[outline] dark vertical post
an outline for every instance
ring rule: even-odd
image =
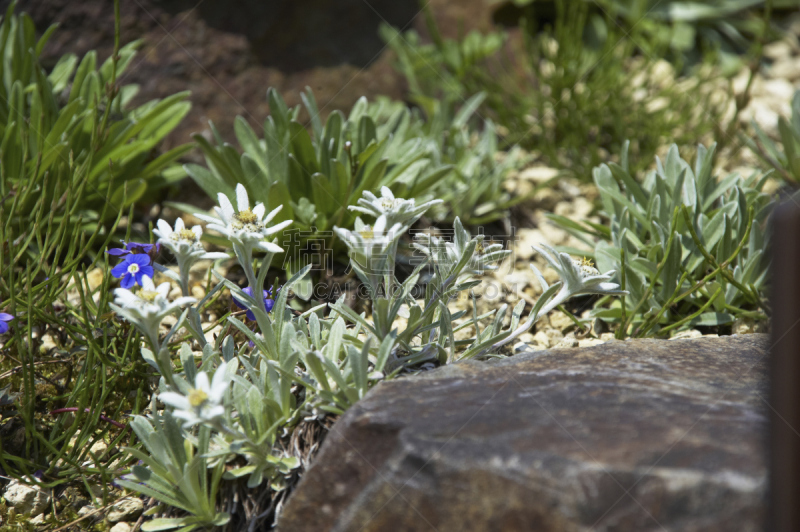
[[[778,206],[774,212],[772,246],[772,321],[770,393],[771,416],[770,423],[770,471],[768,532],[800,532],[800,204],[790,199]]]

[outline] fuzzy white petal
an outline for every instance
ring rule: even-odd
[[[223,362],[216,370],[212,379],[209,396],[217,403],[223,396],[228,385],[226,375],[227,363]]]
[[[143,276],[142,279],[142,285],[141,285],[144,290],[151,291],[156,291],[155,285],[154,284],[152,280],[149,276]]]
[[[209,223],[217,223],[221,220],[217,217],[214,217],[207,214],[201,213],[195,213],[194,216],[199,219]]]
[[[264,225],[268,223],[283,209],[283,205],[280,205],[275,209],[270,212],[263,221]]]
[[[168,405],[180,410],[191,410],[191,405],[187,397],[181,394],[173,392],[165,392],[158,395],[159,400]]]
[[[208,376],[205,371],[200,371],[197,375],[195,379],[195,388],[203,391],[207,393],[210,391],[210,385],[209,381]]]
[[[293,223],[293,220],[286,220],[275,225],[265,229],[263,232],[264,236],[268,236],[279,232]]]
[[[380,215],[375,222],[373,229],[374,234],[378,235],[382,234],[386,227],[387,223],[387,219],[385,215]]]
[[[139,304],[139,298],[134,295],[129,289],[118,288],[114,290],[117,303],[125,307]]]
[[[249,200],[247,192],[243,184],[239,183],[236,188],[236,194],[238,211],[240,212],[248,210],[250,208],[249,204]]]
[[[264,217],[265,211],[266,209],[263,203],[258,203],[252,210],[253,214],[255,214],[258,218],[260,220]]]
[[[161,233],[161,237],[165,238],[169,238],[173,233],[172,227],[163,219],[159,219],[157,222],[158,229]]]
[[[161,284],[154,290],[160,295],[160,296],[166,298],[170,292],[171,286],[169,282],[165,282]]]
[[[390,228],[389,229],[386,234],[388,238],[392,239],[398,235],[402,232],[402,225],[398,223],[396,223]]]
[[[273,243],[268,242],[264,241],[265,242],[261,242],[256,246],[260,249],[267,252],[276,253],[281,253],[285,250],[279,246]]]
[[[172,305],[177,306],[183,306],[189,304],[193,304],[197,302],[197,299],[192,297],[184,296],[183,297],[179,297],[172,302]]]
[[[217,210],[220,215],[220,218],[227,224],[234,215],[235,213],[233,206],[227,196],[219,192],[218,197],[218,201],[220,206]]]

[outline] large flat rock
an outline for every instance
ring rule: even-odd
[[[609,343],[591,348],[534,352],[496,361],[455,364],[419,376],[381,383],[336,423],[313,464],[290,499],[278,524],[283,531],[581,531],[737,531],[762,530],[765,512],[766,460],[766,334],[676,341],[641,340]]]

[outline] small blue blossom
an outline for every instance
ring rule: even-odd
[[[121,278],[120,287],[127,289],[133,287],[135,283],[142,287],[142,278],[145,276],[152,278],[154,274],[154,269],[150,264],[150,257],[140,254],[131,254],[126,256],[120,263],[111,270],[111,274],[115,277]]]
[[[0,334],[4,334],[9,330],[9,326],[7,322],[8,322],[14,319],[13,315],[1,312],[0,313]]]
[[[268,290],[263,290],[263,294],[266,311],[269,313],[273,309],[275,302],[271,297],[272,295],[272,289]],[[246,315],[250,320],[255,320],[255,315],[244,303],[234,298],[233,299],[234,303],[241,309],[247,310]],[[247,287],[241,290],[249,296],[253,298],[253,291],[251,287]]]
[[[134,242],[123,243],[124,247],[122,248],[115,248],[107,249],[106,253],[113,256],[124,256],[134,254],[147,254],[153,261],[160,251],[161,246],[160,243],[153,244],[149,244]]]

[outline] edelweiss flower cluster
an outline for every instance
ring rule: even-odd
[[[409,200],[395,197],[389,187],[383,186],[381,190],[381,198],[368,191],[363,191],[363,197],[359,199],[357,206],[350,206],[349,210],[358,212],[379,218],[385,215],[387,225],[393,226],[396,224],[411,225],[418,219],[432,206],[442,203],[442,200],[431,200],[416,207],[414,198]]]
[[[465,254],[473,237],[464,228],[457,217],[454,223],[454,238],[451,242],[427,233],[419,233],[415,235],[415,241],[411,246],[430,259],[440,270],[445,277]],[[485,235],[479,234],[474,237],[477,241],[475,248],[464,272],[466,274],[478,274],[497,269],[497,262],[510,253],[503,250],[503,245],[499,243],[484,243]]]
[[[183,305],[195,303],[196,299],[192,297],[180,297],[171,302],[167,299],[170,289],[170,282],[165,282],[156,287],[150,277],[144,276],[142,280],[142,288],[135,293],[125,288],[114,289],[115,301],[109,305],[121,316],[134,324],[145,333],[157,353],[159,348],[158,331],[163,318],[179,310]]]
[[[174,230],[166,221],[159,219],[157,223],[157,228],[152,231],[159,237],[158,242],[171,251],[178,263],[181,287],[184,296],[189,296],[189,271],[198,260],[213,260],[229,258],[226,253],[212,252],[206,252],[201,242],[202,229],[199,225],[195,225],[191,229],[187,229],[182,219],[177,218]]]
[[[556,298],[586,294],[617,295],[628,294],[620,289],[618,284],[609,282],[616,272],[612,270],[602,275],[587,259],[579,260],[572,259],[567,253],[560,253],[551,247],[541,243],[541,247],[533,246],[531,247],[544,258],[552,268],[556,270],[563,283],[562,288]],[[535,267],[531,265],[534,270],[539,274]]]
[[[248,195],[244,186],[240,183],[236,188],[237,209],[235,209],[227,196],[221,193],[218,194],[219,207],[214,207],[217,218],[200,213],[195,214],[199,218],[209,223],[207,228],[215,230],[226,236],[235,246],[239,245],[250,254],[255,249],[260,249],[267,252],[280,253],[284,250],[279,246],[264,239],[279,232],[292,223],[290,219],[270,227],[266,225],[281,211],[282,206],[275,209],[265,216],[265,207],[263,203],[257,203],[251,211]]]
[[[158,397],[162,402],[174,408],[173,415],[184,420],[184,428],[188,428],[201,423],[212,423],[225,414],[225,407],[222,403],[230,381],[226,373],[228,363],[222,362],[216,370],[210,382],[207,374],[201,371],[196,375],[194,387],[187,390],[185,394],[174,392],[168,392],[160,393]]]
[[[372,226],[365,224],[360,218],[356,218],[355,227],[353,231],[334,226],[334,230],[349,248],[351,260],[359,267],[368,272],[381,273],[390,253],[390,248],[397,240],[404,231],[404,227],[400,223],[396,223],[388,228],[388,217],[382,213]]]

